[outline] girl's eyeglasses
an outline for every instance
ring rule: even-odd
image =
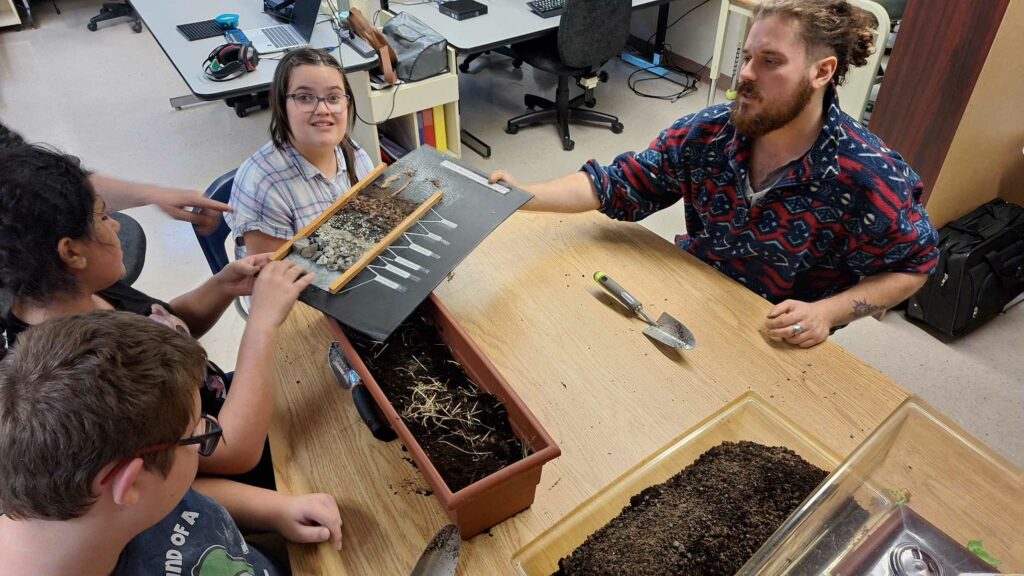
[[[308,93],[291,93],[285,95],[295,103],[297,109],[301,112],[314,112],[322,101],[328,110],[337,111],[341,111],[346,109],[350,96],[347,94],[336,93],[321,97]]]

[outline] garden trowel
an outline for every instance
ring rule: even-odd
[[[328,353],[328,363],[338,382],[342,387],[352,392],[353,402],[360,416],[375,438],[388,443],[398,437],[391,427],[377,405],[373,397],[347,358],[338,341],[333,341],[330,346]]]
[[[456,526],[449,524],[439,531],[425,549],[410,576],[455,576],[460,555],[461,540],[460,533]]]
[[[644,330],[644,334],[657,341],[674,348],[686,350],[693,349],[696,344],[694,335],[682,324],[671,316],[663,312],[656,323],[644,310],[641,303],[616,282],[604,273],[599,271],[594,273],[594,279],[609,293],[647,323],[649,327]]]

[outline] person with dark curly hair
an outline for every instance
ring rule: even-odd
[[[768,337],[805,348],[824,342],[834,329],[902,302],[919,289],[938,263],[937,234],[921,204],[922,182],[900,155],[839,108],[836,86],[842,84],[850,67],[864,65],[874,49],[875,18],[844,0],[764,0],[754,11],[752,27],[743,49],[744,59],[736,102],[713,106],[679,120],[660,134],[645,151],[620,154],[609,167],[591,160],[576,173],[546,182],[520,186],[535,195],[524,209],[567,213],[597,210],[619,220],[638,221],[683,199],[687,233],[676,236],[676,244],[775,304],[761,328]],[[519,185],[507,172],[498,169],[489,179]]]
[[[313,276],[291,262],[270,262],[268,254],[253,255],[233,262],[197,288],[166,303],[146,295],[120,281],[124,269],[118,236],[119,224],[108,215],[104,199],[94,192],[92,183],[76,158],[33,144],[0,149],[0,288],[13,302],[2,318],[7,344],[12,346],[20,333],[48,319],[102,309],[124,310],[142,315],[197,338],[211,328],[236,296],[252,295],[251,312],[242,337],[230,393],[224,397],[224,382],[208,373],[204,389],[214,405],[224,429],[225,445],[215,454],[201,459],[200,470],[207,474],[238,475],[253,469],[261,460],[269,463],[264,448],[274,400],[272,365],[277,331],[301,291],[312,282]],[[213,412],[206,402],[203,410]]]

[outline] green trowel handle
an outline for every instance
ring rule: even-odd
[[[620,285],[605,273],[599,271],[594,274],[595,281],[603,287],[606,291],[612,295],[628,308],[635,313],[641,308],[641,303],[637,300]]]

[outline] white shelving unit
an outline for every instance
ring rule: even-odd
[[[0,0],[0,28],[19,25],[22,23],[16,7],[15,6],[13,0]]]
[[[356,119],[352,137],[365,149],[375,164],[380,162],[380,142],[377,129],[382,130],[399,144],[412,150],[419,147],[415,112],[443,105],[448,153],[459,158],[462,152],[458,104],[459,92],[456,55],[454,49],[447,47],[449,72],[413,83],[405,83],[382,90],[375,90],[370,86],[368,73],[357,73],[349,76],[359,117],[371,125]],[[382,24],[393,16],[382,11],[380,17]]]

